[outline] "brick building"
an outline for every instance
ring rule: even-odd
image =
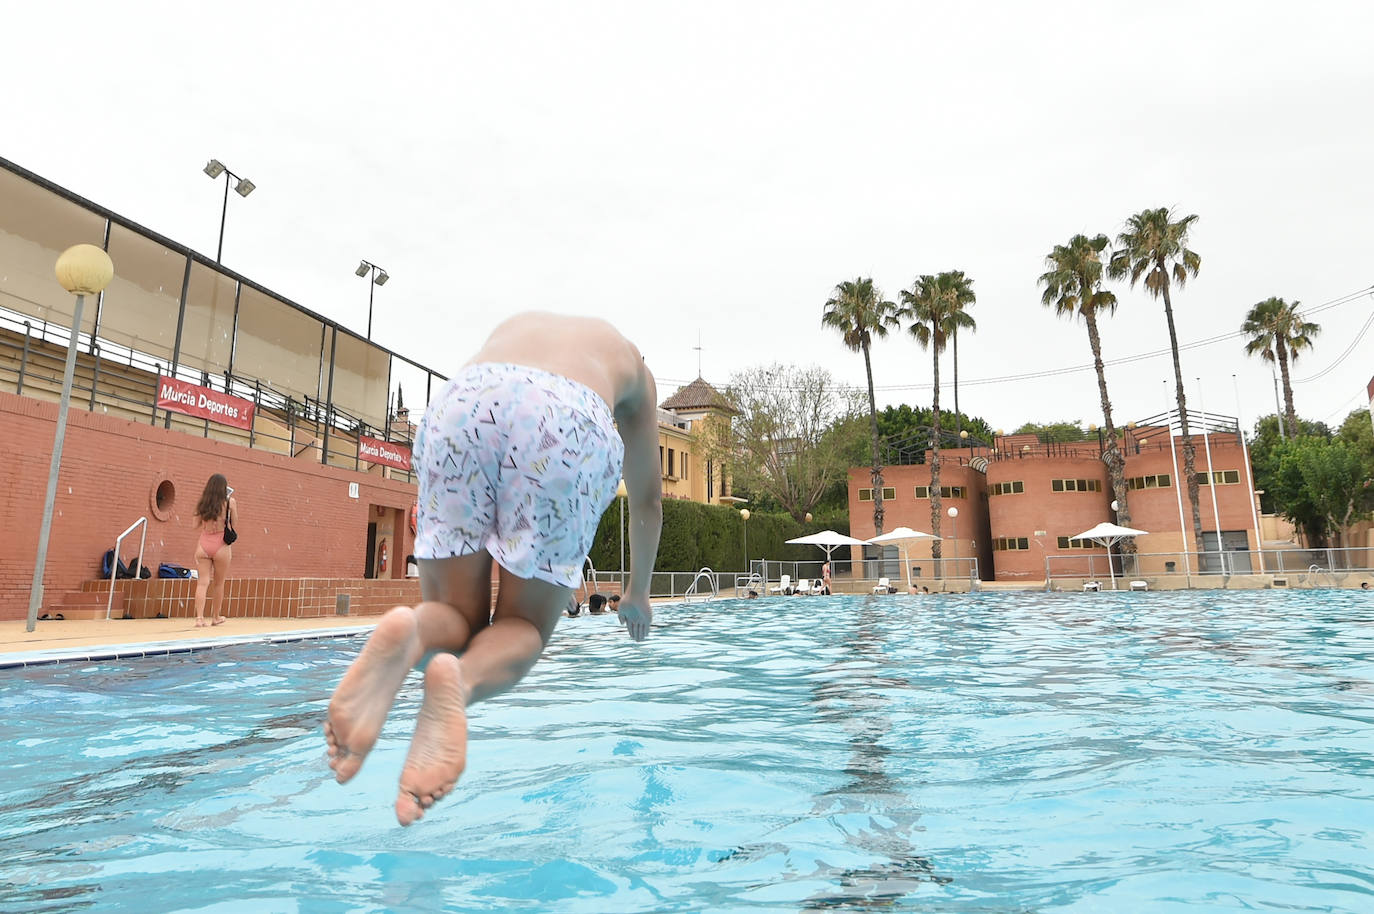
[[[907,547],[908,558],[921,576],[967,577],[974,573],[985,581],[1020,582],[1044,580],[1048,565],[1070,575],[1079,567],[1105,576],[1107,549],[1091,542],[1071,538],[1101,522],[1116,522],[1113,496],[1099,440],[1045,444],[1032,435],[1005,435],[988,444],[941,449],[942,509],[957,508],[957,517],[942,516],[942,564],[936,569],[930,540],[916,540]],[[1191,416],[1205,553],[1195,553],[1186,484],[1180,489],[1183,465],[1182,443],[1176,434],[1171,446],[1167,417],[1122,429],[1131,527],[1149,532],[1135,539],[1139,575],[1209,571],[1226,556],[1227,567],[1242,572],[1249,570],[1248,551],[1260,548],[1258,505],[1248,460],[1234,419]],[[907,464],[883,467],[885,528],[906,527],[931,532],[929,450]],[[849,470],[849,504],[852,535],[864,539],[874,536],[870,468],[854,467]],[[901,573],[895,548],[888,546],[880,556],[875,546],[865,548],[872,575]],[[1080,560],[1100,556],[1095,566]]]

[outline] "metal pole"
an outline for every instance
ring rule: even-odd
[[[619,579],[621,590],[624,591],[625,587],[625,524],[624,519],[625,497],[620,495],[617,499],[619,503],[619,512],[620,570]]]
[[[373,306],[373,294],[375,287],[375,277],[376,267],[371,265],[369,276],[369,306],[367,332],[367,337],[369,341],[371,337]]]
[[[227,201],[229,190],[229,179],[232,173],[225,169],[225,185],[218,245],[217,249],[216,264],[220,263],[222,258],[222,247],[225,224],[225,219],[227,212]]]
[[[1263,551],[1263,544],[1259,522],[1254,487],[1253,473],[1246,440],[1243,430],[1237,380],[1234,374],[1232,376],[1237,408],[1237,432],[1242,448],[1243,463],[1246,471],[1247,496],[1250,503],[1252,518],[1256,535],[1255,546],[1258,557],[1260,574],[1266,573]]]
[[[38,613],[43,597],[43,579],[55,502],[56,493],[76,362],[77,346],[85,296],[77,294],[64,371],[63,385],[61,394],[44,506],[40,527],[36,558],[27,617],[27,633],[35,630]]]
[[[1202,413],[1204,445],[1208,466],[1209,490],[1214,511],[1214,519],[1217,550],[1220,556],[1224,554],[1221,535],[1219,513],[1216,492],[1217,482],[1210,449],[1208,430],[1208,421],[1202,396],[1202,389],[1200,377],[1195,379],[1198,385],[1199,409]]]

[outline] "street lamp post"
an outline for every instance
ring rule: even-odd
[[[959,512],[957,507],[951,506],[947,512],[952,524],[952,537],[954,553],[954,559],[957,577],[959,574],[958,569],[959,555],[957,535],[957,519]]]
[[[746,575],[750,574],[750,565],[748,557],[747,538],[747,523],[750,517],[750,511],[747,509],[741,509],[739,513],[743,522],[743,543],[746,562]]]
[[[204,173],[212,179],[217,179],[221,175],[225,175],[225,186],[218,245],[217,250],[216,263],[220,263],[222,256],[222,248],[227,208],[227,202],[229,190],[229,181],[231,177],[237,179],[234,188],[239,195],[246,198],[256,187],[253,182],[234,173],[216,159],[211,159],[203,169]]]
[[[41,519],[33,579],[28,610],[26,632],[35,631],[38,612],[43,596],[43,578],[49,541],[75,367],[78,341],[85,295],[94,295],[104,290],[113,277],[113,264],[106,252],[95,245],[79,244],[64,251],[57,260],[55,270],[58,281],[67,291],[76,295],[72,324],[70,333],[43,512]]]
[[[362,278],[368,276],[369,272],[373,274],[369,286],[369,299],[367,335],[369,341],[371,337],[373,306],[373,292],[376,287],[384,285],[389,280],[389,275],[386,270],[363,259],[354,274]]]
[[[627,491],[623,477],[618,484],[616,494],[619,505],[619,519],[620,571],[619,580],[621,593],[625,591],[625,525],[624,516]]]

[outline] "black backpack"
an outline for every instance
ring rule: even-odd
[[[114,575],[116,579],[131,579],[135,577],[134,572],[120,559],[116,556],[113,549],[109,549],[104,553],[101,563],[101,578],[110,579],[113,565]]]

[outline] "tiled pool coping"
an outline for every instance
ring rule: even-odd
[[[164,656],[202,651],[216,648],[246,644],[277,643],[332,638],[349,637],[371,631],[373,624],[342,628],[306,629],[291,631],[201,639],[90,646],[13,653],[0,655],[0,670],[42,666],[73,662],[87,662],[122,659]]]

